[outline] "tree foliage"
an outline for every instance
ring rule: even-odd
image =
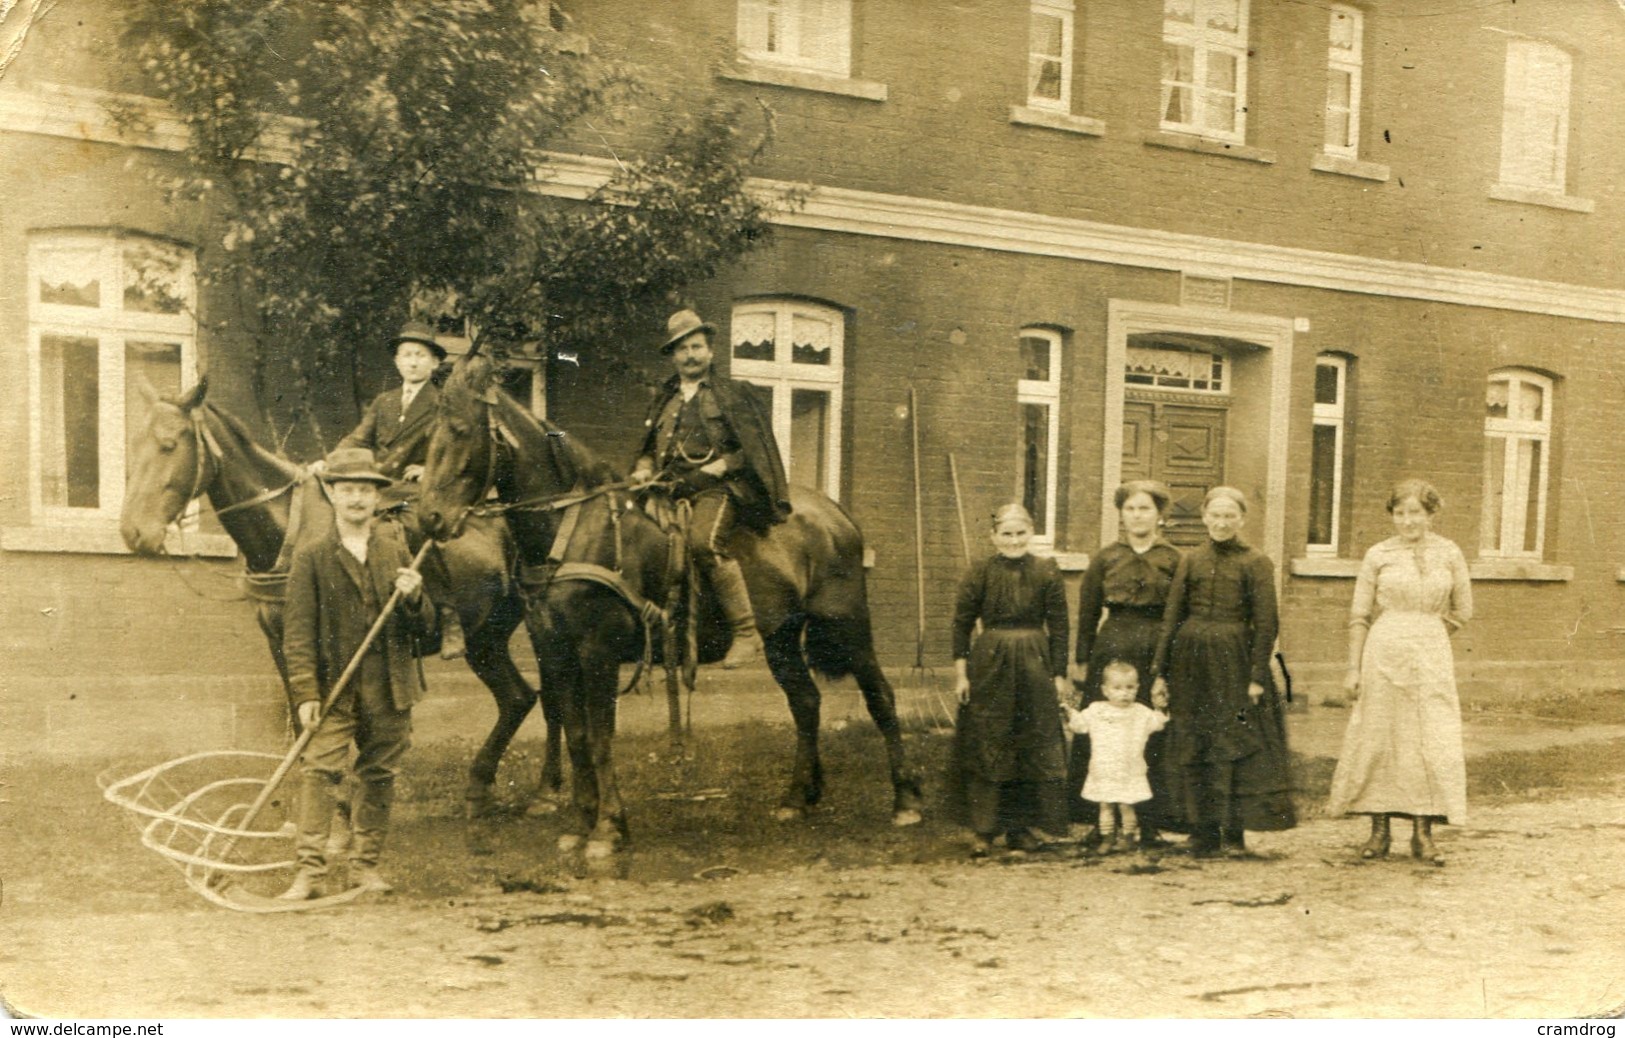
[[[130,0],[125,42],[154,93],[171,105],[190,131],[185,173],[167,185],[175,196],[205,201],[222,214],[220,240],[205,251],[204,278],[227,281],[250,303],[259,363],[289,357],[287,371],[308,406],[313,385],[355,384],[359,351],[377,350],[405,315],[468,318],[497,348],[520,341],[589,355],[648,327],[688,284],[703,279],[765,239],[772,208],[799,204],[799,195],[762,199],[745,190],[749,171],[771,135],[770,112],[758,131],[742,132],[743,112],[712,97],[699,98],[661,129],[638,122],[637,113],[660,110],[648,74],[612,57],[559,19],[550,4],[533,0]],[[549,198],[535,190],[550,151],[573,151],[578,138],[613,146],[619,172],[582,203]]]

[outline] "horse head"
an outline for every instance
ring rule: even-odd
[[[495,369],[489,358],[474,354],[459,360],[443,386],[421,480],[422,492],[420,503],[426,530],[436,539],[455,537],[464,515],[487,494],[495,482],[498,459],[490,419],[491,397],[495,387]]]
[[[148,556],[162,552],[167,527],[179,518],[193,498],[197,497],[214,477],[218,469],[202,439],[200,408],[208,391],[206,376],[187,392],[174,399],[162,398],[144,378],[136,382],[150,412],[144,428],[131,445],[120,525],[123,540],[131,550]]]

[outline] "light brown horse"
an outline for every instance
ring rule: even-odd
[[[443,390],[423,477],[422,512],[426,528],[437,538],[456,537],[471,510],[483,510],[489,491],[495,488],[518,545],[531,597],[528,619],[546,688],[559,695],[572,765],[575,815],[560,847],[570,849],[586,836],[588,857],[607,856],[628,836],[624,808],[616,782],[612,753],[619,664],[636,660],[646,644],[640,603],[667,604],[672,576],[669,536],[643,512],[630,508],[613,470],[560,428],[537,419],[499,388],[491,360],[473,355],[459,362]],[[820,693],[809,672],[855,677],[886,746],[894,794],[893,822],[902,826],[920,821],[919,783],[906,765],[894,694],[875,657],[866,593],[861,532],[843,509],[823,495],[794,487],[790,517],[761,533],[738,527],[727,547],[742,565],[772,674],[787,696],[797,734],[794,766],[778,812],[781,818],[798,816],[822,797],[823,777],[818,751]],[[719,659],[728,646],[722,625],[704,622],[715,610],[701,610],[700,660]],[[582,500],[572,508],[552,507],[575,496]],[[552,557],[562,564],[548,580]]]
[[[150,386],[142,386],[151,407],[150,419],[134,445],[121,520],[122,537],[131,549],[145,555],[162,554],[167,526],[179,518],[192,500],[206,493],[222,524],[244,555],[250,589],[256,588],[257,617],[286,690],[281,590],[292,547],[286,543],[291,524],[298,544],[324,535],[333,525],[333,512],[317,480],[307,477],[300,467],[258,444],[240,420],[206,401],[207,381],[203,380],[177,399],[160,399]],[[497,721],[472,763],[466,797],[470,813],[484,813],[494,806],[493,788],[500,759],[538,698],[510,657],[509,638],[524,616],[524,600],[513,578],[515,546],[502,522],[471,522],[468,536],[440,549],[440,562],[424,566],[430,598],[455,608],[466,633],[468,665],[491,692],[498,709]],[[560,722],[556,698],[543,693],[542,703],[548,734],[541,780],[545,789],[556,792],[562,785]],[[408,508],[404,525],[415,549],[423,537]]]

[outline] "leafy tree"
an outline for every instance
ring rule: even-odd
[[[740,130],[743,112],[710,96],[644,106],[656,94],[647,73],[603,53],[547,3],[534,0],[127,0],[126,45],[153,91],[174,109],[190,132],[184,173],[167,183],[172,198],[204,201],[222,213],[221,240],[205,252],[202,279],[234,286],[256,347],[255,393],[265,406],[267,365],[277,363],[278,389],[293,378],[303,416],[315,430],[312,387],[349,384],[359,400],[358,358],[387,339],[404,315],[465,318],[497,353],[522,341],[615,363],[603,346],[647,328],[681,291],[765,240],[772,209],[799,205],[799,192],[769,199],[745,190],[748,171],[771,139],[771,112],[752,135]],[[549,150],[568,151],[576,134],[611,147],[620,171],[582,203],[544,197],[534,189]],[[688,112],[657,131],[631,115],[672,106]]]

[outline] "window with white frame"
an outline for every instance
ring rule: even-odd
[[[502,388],[540,418],[547,417],[547,379],[546,358],[540,341],[524,342],[501,357],[498,369],[498,381]],[[470,351],[477,330],[471,320],[458,315],[441,313],[425,319],[435,330],[434,340],[447,351],[448,362],[458,360]],[[421,311],[421,305],[414,305],[414,311]]]
[[[1030,14],[1028,82],[1028,104],[1033,107],[1069,112],[1071,107],[1074,6],[1071,0],[1038,0],[1031,5]]]
[[[738,45],[740,57],[746,60],[844,77],[850,76],[851,67],[851,0],[738,0]]]
[[[1163,45],[1161,85],[1161,128],[1168,131],[1190,133],[1236,143],[1244,142],[1247,72],[1248,0],[1164,0]]]
[[[1500,179],[1503,184],[1560,193],[1565,192],[1572,60],[1569,54],[1556,46],[1534,39],[1516,38],[1508,42],[1504,103]]]
[[[1029,327],[1021,330],[1019,342],[1022,375],[1017,383],[1018,431],[1016,439],[1015,496],[1033,516],[1035,540],[1040,544],[1053,546],[1055,539],[1061,370],[1063,336],[1053,329]]]
[[[1316,358],[1313,404],[1313,420],[1310,465],[1309,520],[1306,551],[1310,554],[1335,555],[1338,551],[1343,490],[1349,365],[1347,358],[1333,354],[1322,354]]]
[[[1480,555],[1495,557],[1542,557],[1551,454],[1553,380],[1530,371],[1514,369],[1493,373],[1488,380],[1485,407],[1484,503],[1481,524]]]
[[[32,235],[28,252],[30,432],[30,504],[36,525],[115,527],[124,494],[127,450],[146,427],[149,407],[139,385],[143,379],[162,395],[174,396],[195,382],[195,262],[192,250],[161,239],[116,232],[73,231]]]
[[[844,332],[845,315],[835,308],[797,300],[756,300],[734,306],[730,327],[730,375],[753,386],[771,420],[789,480],[839,499]]]
[[[1328,43],[1327,87],[1323,147],[1325,153],[1357,160],[1360,129],[1360,112],[1363,74],[1363,11],[1346,5],[1333,5],[1330,9]]]

